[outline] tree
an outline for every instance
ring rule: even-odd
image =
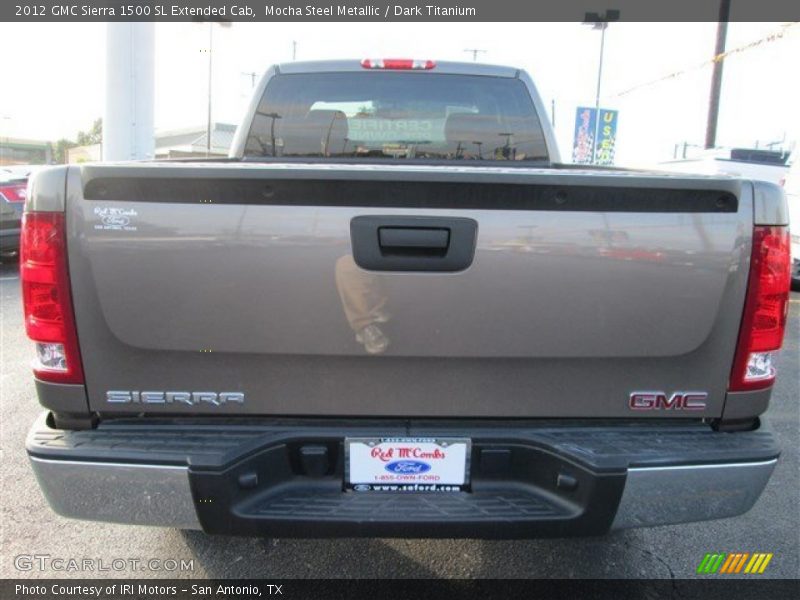
[[[78,145],[76,142],[63,138],[57,141],[53,146],[53,161],[59,164],[63,164],[67,162],[67,150]]]
[[[98,118],[93,123],[91,127],[88,131],[79,131],[76,137],[76,141],[74,141],[64,138],[58,140],[53,146],[53,158],[54,162],[62,164],[67,162],[67,150],[77,146],[92,145],[102,143],[102,118]]]
[[[79,131],[77,135],[77,145],[90,145],[97,144],[102,142],[102,118],[98,118],[93,122],[92,126],[88,132]]]

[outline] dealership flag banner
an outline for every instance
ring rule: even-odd
[[[585,107],[577,107],[576,114],[572,162],[578,164],[592,164],[594,156],[594,141],[597,122],[596,120],[597,112],[595,108]]]
[[[573,147],[572,163],[581,164],[614,165],[618,117],[618,110],[599,109],[599,124],[598,120],[598,109],[591,107],[577,107],[576,114]]]
[[[618,111],[605,109],[600,109],[599,114],[599,124],[597,138],[597,142],[595,146],[595,164],[600,165],[614,165],[616,137],[617,133]]]

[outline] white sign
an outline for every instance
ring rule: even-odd
[[[459,438],[348,438],[346,442],[347,472],[347,483],[356,491],[374,490],[379,491],[460,491],[468,482],[468,460],[471,440]]]

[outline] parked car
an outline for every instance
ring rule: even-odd
[[[13,174],[0,174],[0,260],[14,258],[18,255],[20,238],[21,219],[26,195],[27,177],[23,177]]]
[[[789,211],[789,221],[791,236],[792,276],[792,288],[800,292],[800,160],[796,160],[791,167],[783,183],[787,199]]]
[[[660,168],[675,172],[706,174],[724,174],[751,180],[760,180],[772,183],[779,183],[784,180],[789,169],[788,164],[791,154],[786,152],[746,148],[735,148],[727,150],[711,150],[700,156],[692,158],[667,161],[660,164]]]
[[[776,439],[760,418],[768,406],[786,321],[789,281],[789,244],[785,196],[779,185],[724,176],[693,176],[561,165],[544,107],[530,78],[518,68],[428,61],[368,60],[284,64],[268,69],[236,134],[230,160],[60,166],[34,175],[27,201],[20,269],[27,331],[36,348],[35,386],[45,411],[30,431],[26,448],[40,485],[54,511],[73,518],[202,529],[210,533],[275,536],[528,537],[602,534],[608,530],[733,517],[753,507],[780,456]]]
[[[45,165],[22,164],[24,165],[5,165],[0,168],[0,178],[8,177],[13,178],[29,178],[31,175],[45,167]]]

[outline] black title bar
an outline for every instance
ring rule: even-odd
[[[329,579],[325,580],[220,580],[118,579],[0,580],[0,597],[6,600],[272,600],[358,600],[362,599],[376,600],[446,600],[450,598],[490,600],[561,600],[565,599],[620,600],[673,598],[713,600],[766,599],[773,600],[796,599],[800,594],[800,583],[796,580],[729,578],[722,577],[694,580],[429,580],[422,579],[378,580]]]
[[[718,21],[721,0],[457,0],[411,0],[337,0],[162,0],[37,0],[29,1],[11,0],[0,4],[0,20],[21,22],[138,21],[173,22],[207,20],[242,22],[446,22],[450,21],[499,22],[551,22],[555,21],[582,22],[590,15],[604,14],[608,10],[618,11],[618,21],[626,22]],[[732,0],[729,21],[800,21],[800,0]]]

